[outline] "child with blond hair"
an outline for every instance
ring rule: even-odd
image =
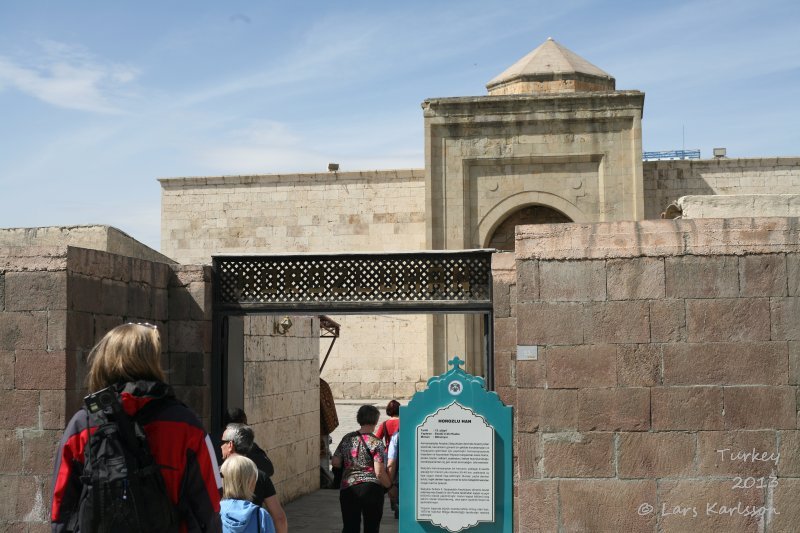
[[[251,459],[241,455],[233,454],[226,459],[221,468],[223,480],[223,494],[220,506],[220,516],[222,521],[223,533],[275,533],[275,529],[272,519],[266,510],[250,502],[254,492],[258,475],[257,467]]]

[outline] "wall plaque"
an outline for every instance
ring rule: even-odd
[[[483,378],[469,375],[459,367],[464,363],[457,357],[450,361],[453,369],[428,381],[428,389],[416,394],[407,406],[401,407],[400,460],[400,530],[404,532],[431,531],[511,532],[513,512],[512,461],[512,408],[503,405],[496,393],[486,391]]]

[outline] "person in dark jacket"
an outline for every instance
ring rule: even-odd
[[[175,400],[171,387],[165,383],[165,375],[160,365],[161,343],[157,328],[149,324],[124,324],[109,331],[89,354],[88,388],[92,393],[110,387],[118,394],[123,410],[131,417],[150,402],[165,400],[163,409],[158,409],[144,426],[149,446],[156,463],[162,466],[162,473],[169,497],[181,516],[181,531],[215,533],[222,531],[219,515],[221,480],[211,441],[197,417],[190,409]],[[61,440],[55,460],[51,514],[52,532],[58,533],[72,530],[73,518],[77,516],[82,486],[80,479],[84,463],[84,453],[90,434],[96,429],[90,426],[89,415],[85,409],[81,409],[72,417]]]

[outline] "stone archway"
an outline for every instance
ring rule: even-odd
[[[489,238],[487,247],[503,251],[514,251],[514,241],[515,227],[519,225],[547,224],[556,223],[568,223],[573,222],[568,216],[553,208],[541,205],[529,205],[518,210],[510,214],[498,225]]]

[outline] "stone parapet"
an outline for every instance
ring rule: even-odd
[[[630,221],[588,224],[561,224],[530,226],[518,226],[516,236],[516,260],[540,259],[549,260],[596,259],[698,255],[704,256],[762,254],[800,251],[800,222],[794,218],[738,218],[734,219],[710,219],[641,221],[637,222]]]

